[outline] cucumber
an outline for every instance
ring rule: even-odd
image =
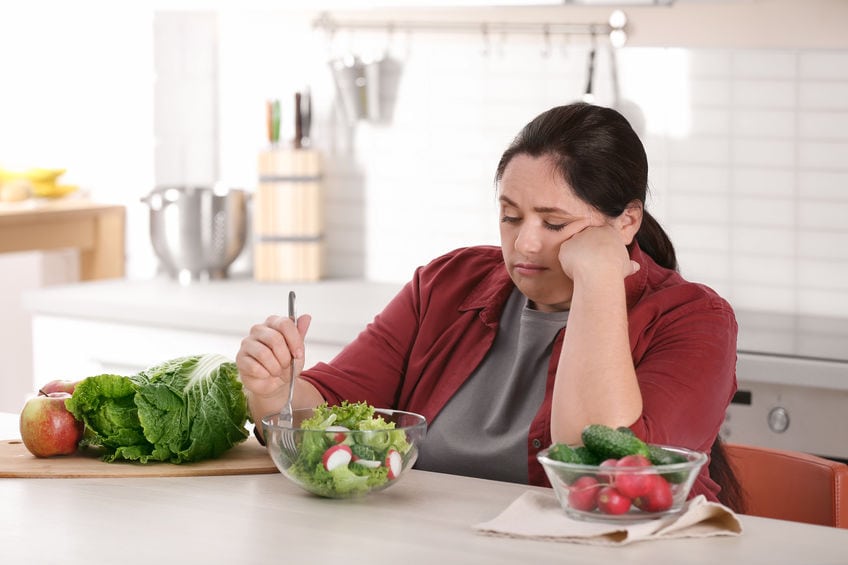
[[[657,445],[648,445],[649,453],[649,459],[653,465],[666,465],[687,462],[687,458],[677,453],[669,451]],[[686,477],[686,472],[680,471],[681,472],[663,473],[661,474],[669,483],[679,483],[684,481]]]
[[[647,444],[649,452],[648,458],[654,466],[682,463],[688,462],[687,458],[679,454],[665,449],[658,445],[652,444]],[[663,475],[669,482],[679,483],[686,479],[686,472],[664,473]],[[621,432],[632,436],[636,436],[629,427],[622,426],[615,429]]]
[[[669,451],[657,445],[648,445],[649,455],[648,457],[653,465],[664,465],[680,463],[686,463],[687,458],[677,453]]]
[[[585,446],[580,446],[573,448],[565,444],[553,444],[548,451],[548,457],[554,460],[574,464],[597,465],[602,461]]]
[[[621,432],[628,434],[632,436],[635,436],[634,432],[628,427],[624,426],[620,426],[615,429]]]
[[[585,446],[579,446],[574,449],[580,457],[583,463],[589,465],[598,465],[603,461],[595,455]]]
[[[584,428],[581,437],[584,445],[596,456],[602,461],[610,458],[619,459],[627,455],[639,454],[649,458],[649,450],[647,444],[633,434],[624,432],[601,424],[590,424]]]
[[[548,458],[564,463],[575,464],[595,464],[587,460],[583,457],[592,455],[582,446],[577,448],[573,448],[565,444],[554,443],[548,450]],[[566,484],[571,484],[586,473],[576,471],[560,469],[557,474]]]
[[[556,443],[550,447],[548,451],[548,458],[565,463],[570,463],[583,464],[584,462],[580,455],[576,450],[565,444]]]

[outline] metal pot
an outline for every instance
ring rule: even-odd
[[[150,208],[150,231],[151,241],[155,252],[165,270],[182,284],[188,284],[193,281],[226,278],[228,269],[244,248],[247,232],[247,202],[250,196],[244,190],[213,187],[174,186],[170,187],[158,187],[141,199]]]

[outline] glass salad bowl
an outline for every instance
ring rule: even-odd
[[[632,456],[606,460],[598,465],[557,461],[554,445],[538,453],[537,458],[543,467],[561,506],[567,515],[577,519],[607,522],[633,522],[652,519],[680,512],[688,497],[698,473],[707,460],[706,454],[679,447],[652,445],[651,450],[663,449],[663,454],[674,463],[652,464],[649,459]]]
[[[426,419],[419,414],[389,409],[375,409],[363,403],[353,404],[344,403],[339,406],[294,410],[292,428],[276,414],[263,418],[262,427],[268,451],[276,466],[285,477],[310,493],[329,498],[349,498],[362,496],[391,487],[412,467],[418,457],[418,447],[426,433]]]

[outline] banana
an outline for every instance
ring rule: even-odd
[[[32,193],[35,197],[50,198],[57,198],[71,193],[79,189],[79,187],[75,185],[58,185],[53,182],[32,182]]]
[[[35,183],[55,182],[59,177],[65,173],[66,169],[32,168],[20,171],[16,171],[0,168],[0,181],[16,180],[23,179]]]
[[[13,170],[0,167],[0,185],[6,186],[10,184],[17,186],[27,186],[29,195],[42,198],[58,198],[76,191],[80,188],[75,185],[63,185],[57,184],[57,180],[65,173],[66,169],[39,168],[35,167],[22,170]],[[17,187],[12,193],[14,198],[23,193]]]

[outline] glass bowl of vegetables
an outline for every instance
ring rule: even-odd
[[[652,519],[680,512],[688,498],[697,475],[708,459],[706,454],[685,448],[644,443],[626,428],[611,428],[600,425],[590,425],[582,433],[583,445],[575,447],[562,444],[554,444],[538,453],[537,458],[543,467],[559,502],[566,514],[576,519],[610,522],[632,522]]]
[[[294,410],[292,427],[276,414],[261,419],[266,444],[272,460],[283,475],[305,490],[317,495],[330,498],[351,498],[382,490],[395,484],[414,464],[418,455],[418,447],[426,434],[426,419],[418,414],[396,410],[375,408],[365,403],[344,403],[336,406],[321,405],[314,409]]]

